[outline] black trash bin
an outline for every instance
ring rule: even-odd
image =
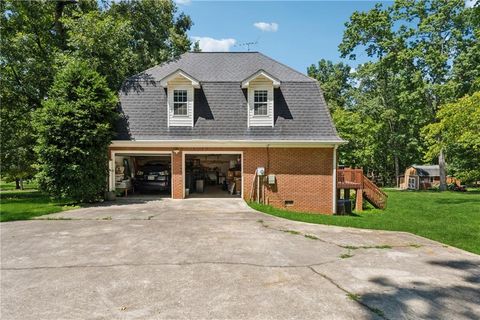
[[[348,215],[352,214],[352,200],[348,199],[339,199],[337,202],[337,214],[342,215]]]

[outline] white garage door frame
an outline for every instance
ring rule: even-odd
[[[115,158],[117,155],[122,156],[120,155],[129,156],[133,156],[137,155],[138,156],[142,155],[151,156],[161,156],[170,155],[171,167],[173,166],[173,156],[171,151],[152,151],[130,150],[120,150],[116,151],[111,151],[111,160],[109,160],[109,191],[115,191]],[[171,189],[170,191],[172,199],[173,197],[173,192],[174,182],[172,177],[171,179]],[[171,174],[172,176],[172,171]]]
[[[240,155],[241,157],[241,195],[240,193],[241,198],[243,198],[244,190],[244,158],[243,151],[185,151],[183,152],[182,153],[182,176],[183,192],[183,196],[184,200],[186,198],[185,191],[185,178],[186,174],[185,171],[186,165],[185,161],[186,159],[186,155],[220,155],[224,154],[229,155]]]

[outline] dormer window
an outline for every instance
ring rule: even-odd
[[[187,100],[188,95],[187,90],[173,90],[173,114],[176,116],[187,116],[188,114],[188,109],[187,105],[188,99]]]
[[[254,90],[254,116],[267,116],[268,114],[268,90]]]
[[[280,85],[280,81],[274,77],[262,70],[260,70],[242,82],[242,88],[248,88],[248,127],[261,126],[274,126],[274,88],[278,88]]]
[[[169,127],[182,126],[188,126],[193,127],[194,123],[194,88],[200,88],[200,82],[183,71],[179,69],[161,80],[160,82],[161,86],[167,88],[167,99],[168,125]]]

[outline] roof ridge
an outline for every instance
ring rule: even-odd
[[[316,81],[316,80],[306,75],[299,71],[294,69],[291,67],[264,54],[260,52],[257,52],[257,53],[270,60],[283,66],[296,73],[301,75],[310,80]]]

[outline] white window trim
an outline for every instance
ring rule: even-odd
[[[268,113],[269,109],[269,102],[268,98],[269,92],[267,89],[263,89],[255,88],[253,90],[253,112],[252,117],[258,118],[256,117],[263,118],[261,117],[267,118],[269,117]],[[267,94],[266,107],[267,114],[255,114],[255,92],[258,91],[266,91]]]
[[[189,90],[187,89],[183,89],[176,87],[172,89],[172,100],[173,104],[172,109],[173,107],[172,112],[173,117],[188,117],[188,98]],[[177,91],[185,91],[186,93],[186,98],[187,98],[185,102],[186,110],[187,114],[176,114],[174,113],[175,109],[175,97],[174,92]]]
[[[167,88],[167,126],[170,127],[170,111],[171,113],[171,118],[184,119],[189,118],[188,111],[189,107],[188,106],[190,94],[191,96],[192,112],[191,127],[195,126],[194,125],[194,107],[195,109],[194,103],[195,87],[187,85],[168,85]],[[187,115],[174,115],[173,105],[174,101],[173,100],[174,90],[187,90]]]
[[[275,108],[274,101],[274,85],[258,85],[256,86],[249,86],[247,90],[248,90],[247,95],[247,113],[248,117],[247,126],[250,127],[250,118],[255,118],[259,119],[264,118],[270,118],[270,115],[268,113],[270,110],[269,105],[271,102],[271,127],[274,127],[274,119],[275,111],[274,113]],[[254,110],[250,105],[250,101],[254,102],[254,92],[262,90],[267,91],[267,115],[255,115]],[[268,100],[268,96],[272,96],[272,100]]]

